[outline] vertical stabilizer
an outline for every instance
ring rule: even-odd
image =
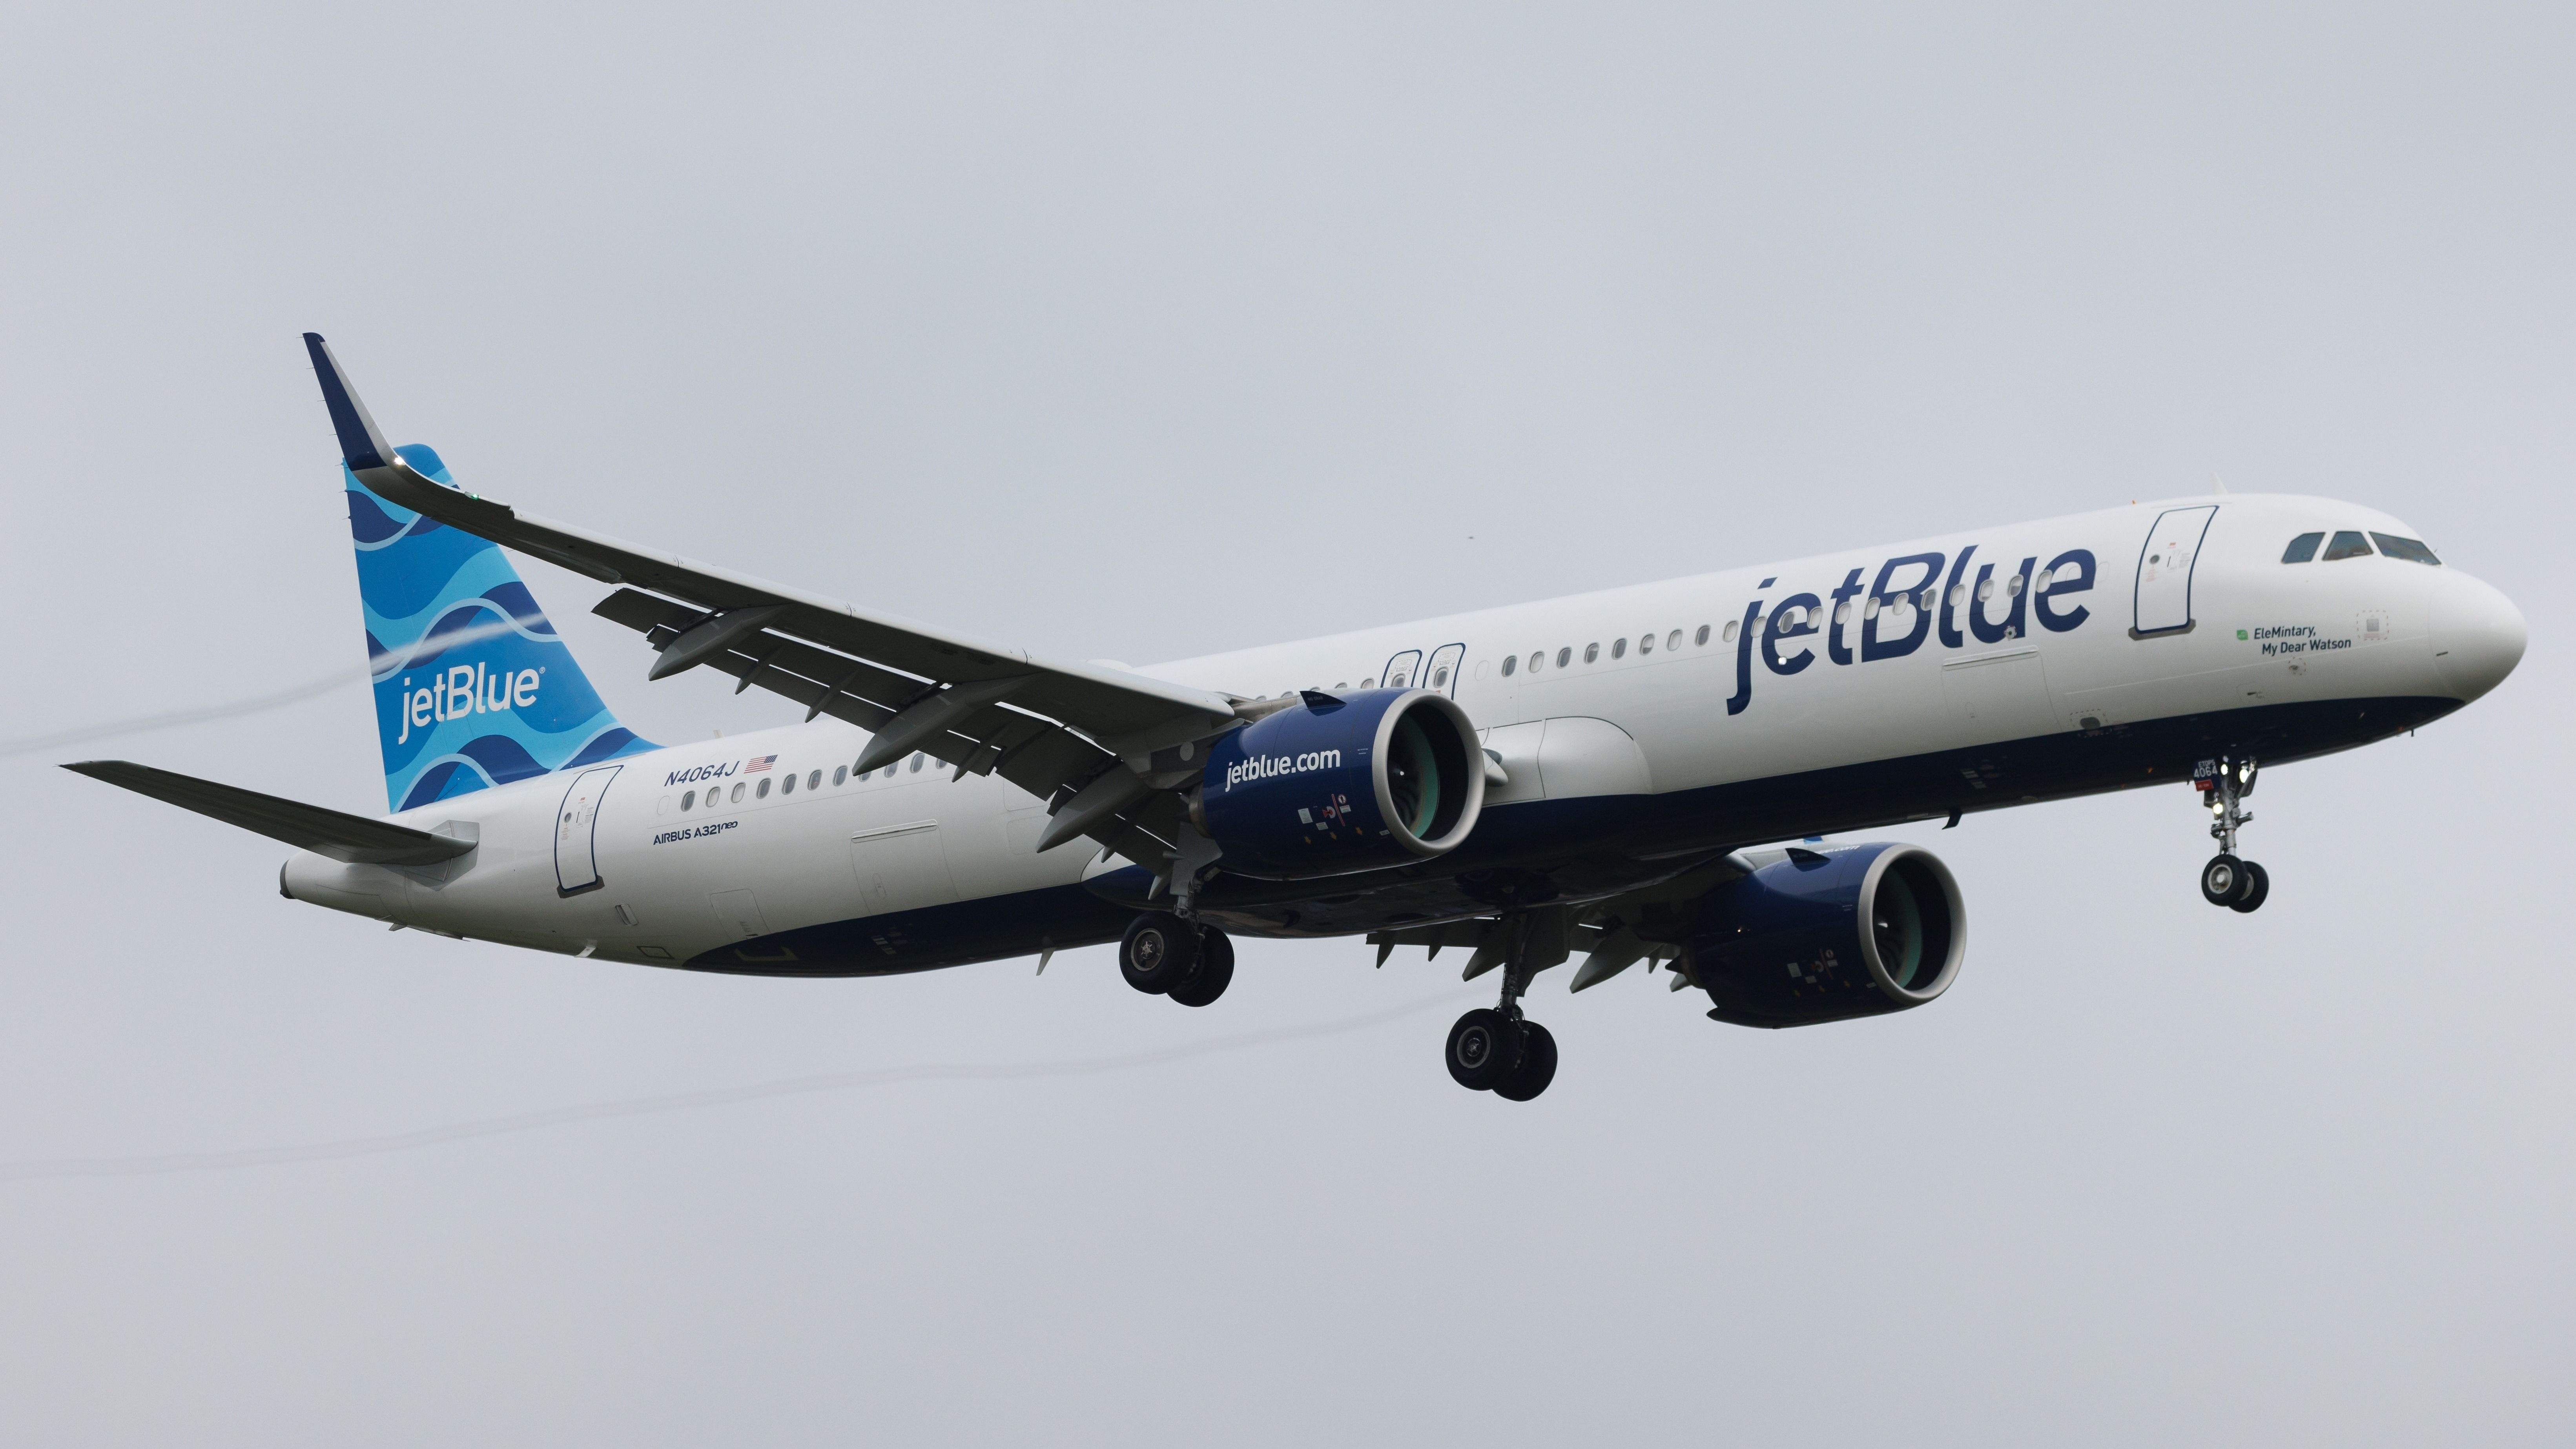
[[[345,464],[343,478],[356,558],[389,806],[397,812],[505,783],[656,748],[618,724],[499,546],[388,502],[363,486]],[[381,437],[315,337],[307,335],[327,401],[343,439],[380,443]],[[391,449],[416,472],[444,486],[455,486],[443,460],[426,445]]]

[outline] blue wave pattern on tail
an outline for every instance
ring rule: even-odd
[[[541,774],[658,748],[618,725],[498,545],[393,505],[365,488],[344,466],[344,481],[356,556],[389,804],[396,812]],[[418,472],[445,486],[456,486],[441,458],[427,446],[405,445],[395,451]]]

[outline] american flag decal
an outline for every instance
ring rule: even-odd
[[[771,769],[777,756],[773,754],[748,760],[743,769],[744,774],[765,772]]]

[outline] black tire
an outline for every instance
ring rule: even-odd
[[[1544,1092],[1555,1074],[1558,1061],[1557,1049],[1551,1033],[1542,1025],[1524,1021],[1523,1026],[1523,1045],[1520,1065],[1492,1088],[1495,1096],[1514,1101],[1529,1101]]]
[[[2258,909],[2268,897],[2268,872],[2258,862],[2246,861],[2241,863],[2248,880],[2248,889],[2243,899],[2232,903],[2232,909],[2241,913],[2250,913]]]
[[[1505,1079],[1518,1064],[1521,1042],[1512,1022],[1497,1010],[1479,1009],[1466,1012],[1451,1028],[1445,1054],[1449,1073],[1458,1084],[1472,1090],[1489,1090]]]
[[[1188,1007],[1204,1007],[1214,1002],[1224,993],[1233,976],[1234,954],[1230,939],[1224,932],[1211,927],[1202,929],[1195,968],[1188,977],[1170,986],[1167,994],[1171,1000]]]
[[[1198,931],[1173,916],[1146,912],[1133,920],[1121,941],[1118,958],[1122,976],[1135,990],[1160,995],[1189,975],[1197,959]]]
[[[2200,876],[2200,887],[2205,900],[2214,906],[2231,907],[2245,898],[2251,889],[2253,878],[2239,858],[2223,851],[2205,864]]]

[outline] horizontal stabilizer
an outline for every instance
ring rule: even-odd
[[[91,761],[66,764],[67,769],[345,863],[427,865],[459,856],[474,848],[474,842],[362,817],[123,761]]]

